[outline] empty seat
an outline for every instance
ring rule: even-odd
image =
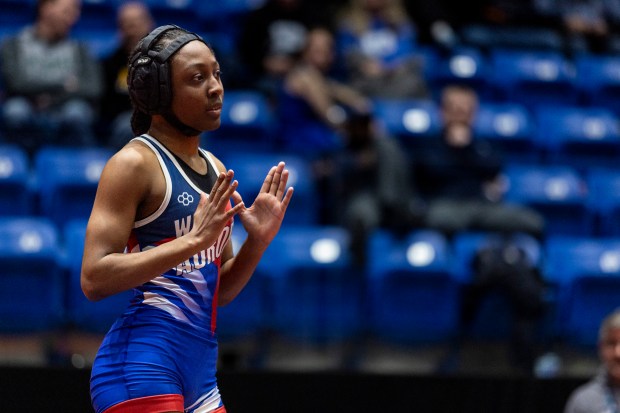
[[[598,55],[582,54],[575,58],[576,74],[577,72],[576,85],[582,95],[582,99],[584,103],[590,106],[610,108],[615,114],[620,114],[620,60],[619,56],[607,55],[602,56]]]
[[[467,24],[459,31],[465,44],[475,46],[485,50],[491,50],[497,48],[524,50],[561,51],[564,45],[564,42],[561,34],[551,28],[519,26],[505,26],[477,24]]]
[[[175,24],[183,28],[194,32],[203,29],[201,22],[198,16],[197,10],[202,1],[196,0],[147,0],[146,2],[149,7],[155,21],[157,25]]]
[[[620,294],[620,238],[564,237],[550,237],[545,243],[545,277],[559,286],[558,311],[559,334],[569,344],[594,348],[597,342],[600,322],[606,315],[618,307],[618,298]]]
[[[547,234],[567,234],[580,235],[590,234],[592,230],[589,224],[586,201],[587,197],[587,188],[585,180],[574,168],[568,166],[530,165],[518,165],[514,164],[505,168],[503,172],[506,179],[507,187],[505,197],[506,201],[533,207],[543,215],[545,219]]]
[[[98,148],[72,148],[46,147],[38,151],[35,156],[36,189],[39,196],[40,214],[50,218],[59,226],[64,225],[67,221],[78,218],[88,218],[92,208],[100,175],[106,162],[112,154],[110,150]]]
[[[27,332],[50,331],[61,326],[64,314],[64,282],[58,261],[59,249],[59,237],[55,225],[47,219],[34,217],[0,217],[0,281],[3,286],[0,296],[0,332]]]
[[[370,331],[382,340],[410,343],[430,343],[444,341],[457,333],[459,308],[459,283],[451,276],[449,246],[445,237],[438,232],[423,230],[416,231],[405,237],[396,237],[390,232],[379,230],[371,235],[369,242],[368,275],[368,301],[367,310],[370,321]]]
[[[500,49],[491,51],[491,66],[493,71],[490,80],[501,99],[523,104],[531,108],[544,104],[577,104],[579,100],[579,93],[575,85],[575,73],[574,68],[571,64],[560,52],[550,51],[537,51],[529,50],[525,51],[507,50]]]
[[[30,165],[27,153],[18,146],[8,145],[0,145],[0,215],[29,215],[32,211],[32,200],[30,184]]]
[[[473,127],[476,137],[489,140],[492,145],[498,148],[506,162],[527,162],[534,163],[539,161],[541,157],[541,152],[535,141],[535,132],[536,128],[530,112],[523,105],[516,103],[498,103],[482,101],[479,106]]]
[[[392,136],[400,140],[406,149],[415,151],[420,145],[424,145],[425,139],[431,138],[435,138],[439,135],[441,128],[439,109],[434,101],[430,100],[392,100],[382,99],[374,102],[375,117],[381,126]]]
[[[588,190],[587,204],[589,209],[590,221],[596,235],[603,236],[620,236],[620,170],[603,168],[591,168],[586,173],[586,179]]]
[[[259,92],[251,91],[233,90],[226,93],[222,110],[220,127],[216,130],[204,133],[202,137],[206,147],[217,153],[234,152],[240,150],[269,152],[274,149],[275,127],[272,109],[266,97]]]
[[[69,276],[67,290],[67,318],[72,327],[84,332],[105,333],[111,326],[115,320],[127,307],[133,294],[131,290],[122,292],[95,302],[88,301],[82,291],[80,282],[83,250],[86,228],[86,220],[75,219],[68,222],[63,228],[64,249],[63,262]]]
[[[592,166],[616,165],[620,152],[620,130],[617,117],[611,110],[599,107],[567,107],[557,105],[540,107],[536,113],[537,129],[536,143],[544,150],[546,158],[550,163],[567,164],[580,169]]]
[[[348,248],[348,234],[344,229],[337,227],[309,226],[288,226],[283,226],[263,257],[257,270],[269,281],[269,290],[270,318],[275,332],[284,337],[318,344],[342,341],[353,338],[361,332],[365,321],[362,310],[364,275],[352,268]]]
[[[465,84],[475,89],[482,99],[490,99],[494,96],[488,85],[489,75],[489,64],[486,57],[479,49],[471,47],[462,47],[454,50],[446,56],[438,56],[430,63],[426,69],[426,76],[433,89],[438,92],[445,86],[451,84]]]

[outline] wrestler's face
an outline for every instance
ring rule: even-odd
[[[195,129],[202,131],[210,131],[219,127],[224,91],[220,75],[220,67],[212,51],[202,41],[191,41],[180,49],[174,56],[171,63],[172,85],[173,94],[172,105],[172,111],[182,122]]]
[[[608,373],[610,380],[616,385],[620,385],[620,328],[615,328],[611,327],[603,336],[599,343],[599,353]]]

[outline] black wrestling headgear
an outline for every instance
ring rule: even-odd
[[[135,55],[129,63],[128,74],[128,87],[131,100],[137,109],[149,115],[161,114],[174,126],[187,135],[195,135],[199,132],[181,122],[171,111],[172,93],[170,59],[179,49],[191,41],[196,40],[206,43],[199,35],[187,31],[175,25],[165,25],[155,29],[143,39],[140,52]],[[161,51],[151,50],[158,40],[166,31],[177,29],[186,32],[172,41]]]

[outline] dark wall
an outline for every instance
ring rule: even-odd
[[[284,413],[325,412],[440,412],[479,413],[483,412],[504,413],[560,413],[570,392],[585,380],[571,379],[538,380],[523,378],[480,377],[445,377],[378,375],[351,373],[306,373],[244,372],[221,371],[219,375],[220,390],[226,403],[229,413],[259,412],[264,411]],[[77,412],[91,412],[88,391],[89,371],[85,370],[0,367],[0,413],[57,412],[68,413]]]

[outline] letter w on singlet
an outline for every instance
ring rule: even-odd
[[[178,238],[188,233],[189,233],[191,226],[191,221],[192,217],[190,214],[187,218],[179,220],[175,220],[175,225],[176,237]]]

